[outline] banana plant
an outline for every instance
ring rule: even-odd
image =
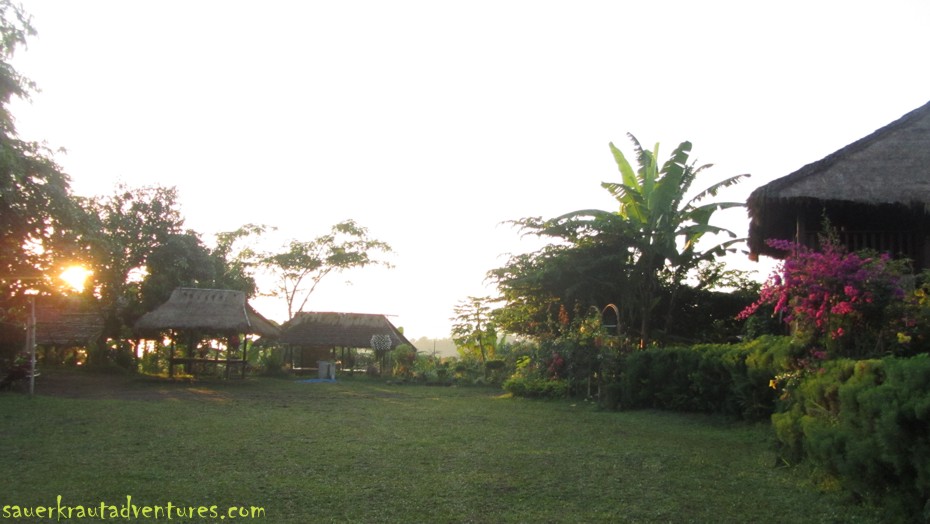
[[[744,240],[730,230],[709,224],[715,211],[744,206],[742,202],[703,202],[708,198],[716,196],[721,189],[734,185],[749,174],[737,175],[712,185],[685,201],[698,174],[712,165],[698,165],[690,160],[692,144],[687,141],[681,143],[659,168],[659,143],[651,150],[644,149],[633,135],[629,135],[634,147],[638,166],[635,170],[622,151],[610,142],[610,150],[620,171],[621,181],[601,183],[620,205],[617,211],[589,210],[576,211],[557,218],[556,222],[574,221],[587,218],[593,223],[619,222],[633,238],[634,279],[637,283],[633,301],[640,314],[640,345],[648,344],[651,316],[660,299],[658,290],[662,282],[670,283],[673,292],[682,285],[688,274],[702,262],[712,260],[734,249],[734,245]],[[697,246],[706,235],[725,234],[729,239],[706,248]]]

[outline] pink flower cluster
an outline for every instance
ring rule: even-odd
[[[784,315],[785,322],[794,323],[815,338],[827,336],[835,340],[850,335],[849,328],[868,323],[876,308],[891,298],[903,298],[904,292],[900,285],[900,274],[889,266],[890,257],[884,254],[877,257],[863,257],[856,253],[847,253],[839,246],[829,243],[819,252],[784,240],[769,240],[768,245],[791,252],[776,272],[762,288],[759,300],[742,312],[738,317],[746,318],[756,312],[764,304],[774,304],[774,313]]]

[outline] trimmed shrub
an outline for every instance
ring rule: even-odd
[[[531,398],[546,398],[550,399],[567,397],[569,390],[569,385],[566,380],[554,379],[548,379],[532,377],[514,376],[504,382],[503,386],[504,390],[509,392],[515,396]]]
[[[804,376],[796,387],[787,390],[784,410],[772,416],[783,459],[787,461],[809,460],[814,465],[837,478],[844,487],[858,496],[878,502],[889,509],[891,518],[902,521],[930,520],[930,357],[921,355],[916,357],[858,361],[841,360],[824,363],[822,369]]]
[[[767,336],[745,343],[730,345],[702,345],[686,347],[658,348],[634,352],[626,357],[620,384],[610,389],[619,391],[618,398],[612,398],[610,402],[622,408],[651,408],[684,411],[715,413],[751,420],[763,419],[773,414],[777,392],[770,386],[776,374],[791,368],[793,350],[788,337]]]

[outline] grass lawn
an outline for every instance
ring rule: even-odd
[[[146,378],[108,378],[104,393],[74,398],[46,395],[40,381],[35,399],[19,393],[0,393],[0,510],[5,506],[56,506],[57,495],[65,506],[121,505],[130,497],[138,506],[215,506],[222,516],[230,506],[263,507],[266,515],[249,521],[274,523],[313,522],[879,522],[877,514],[853,504],[841,493],[819,491],[804,470],[777,467],[768,426],[737,424],[707,417],[655,412],[607,412],[583,402],[548,402],[508,398],[491,389],[391,385],[362,378],[342,379],[337,383],[302,383],[292,380],[251,378],[244,381],[172,383]],[[79,374],[81,381],[104,380],[93,375]],[[41,378],[49,384],[57,380],[54,372]],[[221,522],[218,516],[191,522]]]

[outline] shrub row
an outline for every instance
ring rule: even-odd
[[[906,358],[889,357],[879,360],[812,360],[786,338],[770,336],[735,345],[707,345],[639,351],[626,356],[621,381],[607,389],[605,403],[611,408],[649,408],[722,414],[757,421],[771,416],[781,458],[788,463],[807,461],[831,476],[856,496],[874,501],[889,509],[889,520],[930,522],[930,354]]]
[[[825,362],[821,369],[809,373],[794,387],[789,389],[786,409],[772,417],[782,456],[788,461],[807,460],[834,476],[847,489],[861,497],[880,502],[892,512],[895,521],[930,521],[930,356],[921,355],[910,358],[890,358],[858,361],[840,360]]]
[[[513,396],[532,398],[563,398],[569,395],[569,384],[567,380],[541,378],[537,377],[515,376],[510,378],[503,383],[504,390],[510,392]]]
[[[766,336],[745,343],[729,345],[704,345],[651,349],[632,353],[626,357],[621,382],[608,389],[606,403],[612,409],[650,408],[723,414],[749,420],[765,419],[773,414],[777,393],[769,384],[774,376],[790,367],[794,357],[790,339],[786,337]]]

